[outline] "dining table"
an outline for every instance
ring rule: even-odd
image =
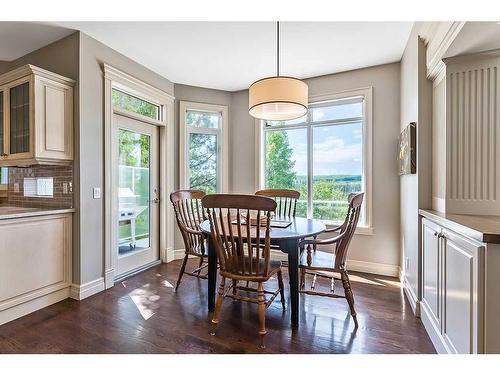
[[[273,226],[273,220],[270,224],[270,234],[271,244],[277,246],[283,253],[287,254],[288,262],[289,286],[289,294],[291,313],[291,321],[292,327],[298,327],[299,323],[299,266],[300,252],[299,245],[300,241],[306,238],[316,236],[320,234],[326,230],[326,226],[322,221],[298,217],[294,218],[291,217],[286,219],[280,218],[280,222],[287,220],[292,223],[285,228]],[[215,306],[217,275],[217,260],[216,253],[211,236],[210,223],[206,219],[199,228],[209,237],[208,246],[208,310],[213,313]]]

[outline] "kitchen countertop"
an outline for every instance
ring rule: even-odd
[[[4,206],[0,206],[0,220],[10,219],[39,216],[58,214],[75,212],[75,208],[60,208],[56,209],[42,208],[30,208],[22,207]]]
[[[483,243],[495,243],[500,244],[500,216],[486,215],[473,215],[447,214],[432,210],[426,210],[420,209],[419,214],[432,220],[452,230]]]

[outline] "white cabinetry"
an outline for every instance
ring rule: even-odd
[[[482,303],[484,290],[482,279],[484,275],[484,245],[469,239],[443,227],[423,217],[422,222],[422,289],[421,318],[438,352],[456,353],[463,354],[484,352]]]
[[[4,323],[61,300],[69,297],[72,278],[71,233],[72,213],[63,213],[43,216],[0,220],[0,324]]]
[[[10,166],[40,164],[69,164],[73,159],[73,89],[74,81],[64,77],[31,65],[27,65],[0,76],[0,166]]]

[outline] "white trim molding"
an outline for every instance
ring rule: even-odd
[[[102,277],[80,285],[76,284],[72,284],[70,291],[70,298],[77,300],[82,300],[95,294],[105,290],[105,279]]]
[[[135,113],[118,110],[120,114],[148,122],[159,127],[160,157],[160,235],[160,253],[161,261],[166,262],[173,260],[174,226],[175,219],[173,211],[168,199],[169,193],[174,190],[174,97],[163,91],[109,65],[103,64],[105,90],[104,101],[105,114],[104,127],[104,175],[105,239],[105,251],[103,277],[105,288],[113,287],[116,267],[116,257],[114,252],[116,240],[116,229],[113,221],[115,217],[114,212],[115,208],[112,201],[112,181],[114,181],[112,161],[112,135],[114,110],[111,99],[114,88],[160,106],[159,120],[147,119]]]
[[[426,53],[427,69],[427,78],[433,80],[439,73],[443,65],[442,60],[446,52],[460,32],[466,22],[462,21],[452,22],[447,22],[438,21],[434,22],[423,22],[419,33],[426,45],[427,49]]]
[[[188,138],[190,133],[208,134],[212,134],[217,136],[220,148],[216,154],[222,159],[222,168],[219,169],[218,181],[217,183],[221,190],[220,193],[228,193],[229,169],[229,139],[228,106],[224,105],[212,104],[184,101],[179,101],[179,179],[180,189],[189,189],[188,176]],[[221,117],[221,129],[201,128],[192,128],[188,129],[186,122],[186,114],[188,110],[213,113],[218,113]]]

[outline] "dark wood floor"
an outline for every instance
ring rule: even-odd
[[[209,336],[210,317],[207,311],[207,281],[186,276],[177,293],[172,289],[181,263],[177,262],[161,265],[131,278],[106,291],[79,302],[69,299],[41,310],[0,327],[0,353],[262,353],[434,353],[433,347],[420,321],[414,317],[408,304],[404,298],[397,279],[363,274],[351,274],[360,328],[353,333],[354,324],[350,318],[345,300],[301,295],[300,327],[296,330],[291,329],[289,312],[282,313],[279,297],[267,311],[267,349],[259,349],[257,309],[256,305],[225,300],[217,336]]]

